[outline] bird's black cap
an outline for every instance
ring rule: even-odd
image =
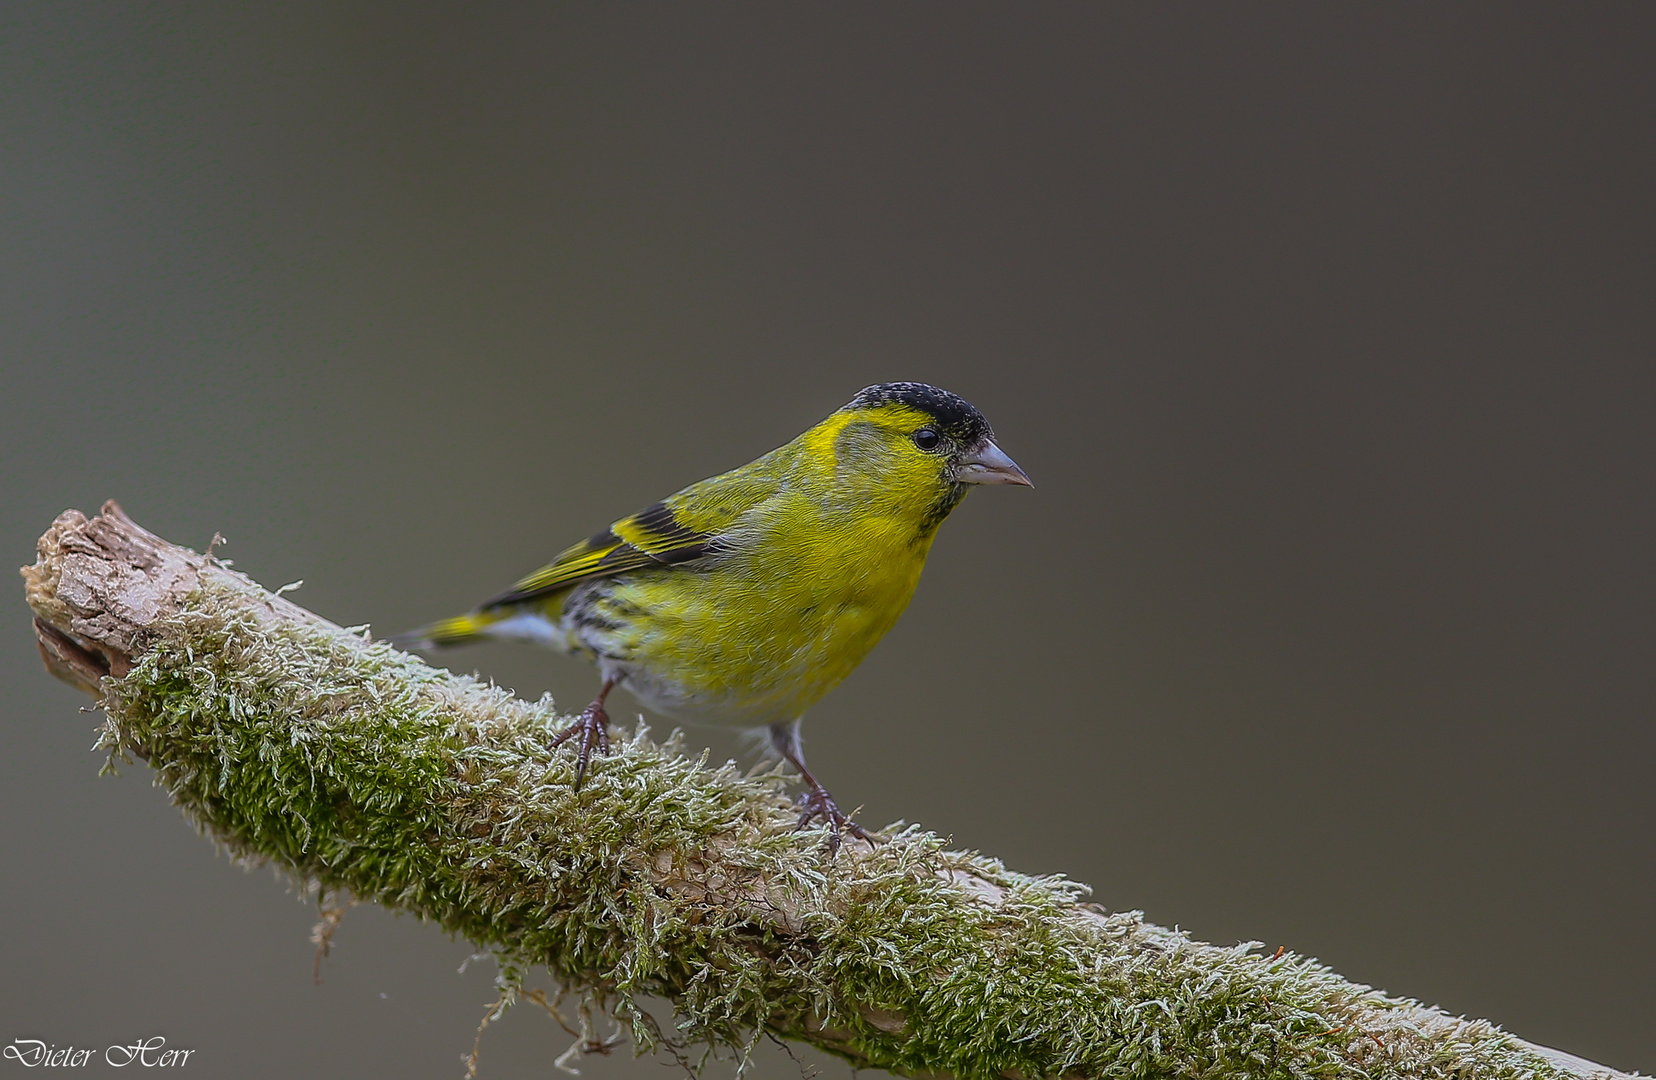
[[[848,410],[875,408],[891,404],[906,406],[925,413],[934,419],[941,433],[965,446],[971,446],[985,438],[992,437],[992,431],[987,421],[975,407],[957,395],[929,384],[913,382],[893,382],[869,386],[860,391],[844,408]]]

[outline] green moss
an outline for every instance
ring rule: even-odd
[[[813,1042],[866,1066],[961,1076],[1526,1077],[1564,1075],[1489,1024],[1455,1019],[1355,986],[1306,958],[1215,948],[1145,923],[1136,912],[1106,916],[1079,905],[1080,887],[1063,879],[1022,877],[978,856],[945,851],[936,835],[915,829],[889,836],[871,852],[849,846],[830,859],[817,832],[797,833],[782,781],[709,766],[638,733],[597,764],[577,794],[570,749],[548,752],[549,736],[564,724],[548,700],[532,703],[325,625],[271,621],[250,594],[215,585],[165,626],[130,675],[108,683],[106,746],[144,754],[178,805],[239,858],[280,864],[304,880],[413,913],[494,951],[509,997],[523,971],[543,965],[559,983],[628,1021],[643,1048],[658,1036],[636,1001],[657,994],[677,1009],[676,1040],[744,1051],[762,1030]],[[987,901],[962,876],[993,884]]]

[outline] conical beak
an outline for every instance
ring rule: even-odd
[[[1033,487],[1032,482],[1013,460],[1008,456],[991,440],[986,440],[956,463],[954,478],[959,482],[973,484],[1010,484]]]

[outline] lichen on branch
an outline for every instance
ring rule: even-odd
[[[111,505],[96,520],[66,512],[41,541],[41,560],[23,572],[49,667],[102,697],[109,752],[144,758],[184,812],[241,860],[276,864],[306,883],[413,913],[490,950],[501,964],[509,999],[525,971],[544,966],[556,983],[628,1024],[641,1049],[657,1046],[662,1032],[639,1004],[647,995],[668,1001],[676,1013],[672,1042],[747,1051],[762,1034],[808,1042],[866,1067],[970,1078],[1224,1076],[1302,1078],[1520,1078],[1616,1073],[1518,1040],[1484,1021],[1461,1019],[1348,982],[1307,957],[1210,946],[1145,922],[1137,912],[1107,914],[1085,903],[1075,882],[1016,874],[984,856],[949,851],[935,834],[911,827],[829,853],[818,830],[798,832],[784,777],[711,766],[639,730],[596,764],[577,792],[572,751],[546,748],[564,722],[548,699],[530,703],[328,623],[208,559],[145,533]]]

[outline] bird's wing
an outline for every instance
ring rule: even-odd
[[[657,503],[647,509],[619,521],[606,530],[560,553],[552,562],[515,583],[511,589],[481,605],[484,609],[518,603],[560,591],[582,581],[653,565],[672,565],[702,557],[712,537],[692,530],[679,523],[665,503]]]
[[[612,524],[608,529],[562,552],[549,564],[522,579],[509,590],[482,605],[483,609],[519,603],[561,591],[583,581],[646,567],[667,567],[694,562],[712,553],[720,543],[720,534],[751,508],[777,492],[778,484],[767,470],[751,471],[766,461],[762,458],[747,467],[699,482],[666,499]]]

